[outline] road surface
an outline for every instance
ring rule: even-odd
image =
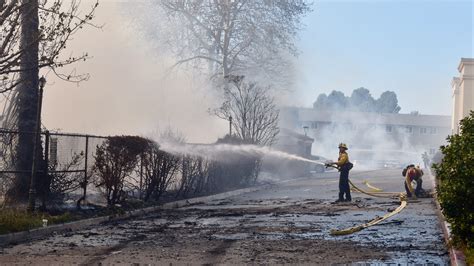
[[[7,247],[0,250],[0,264],[16,263],[41,265],[60,264],[170,264],[215,264],[292,263],[324,264],[333,263],[380,263],[409,264],[416,263],[445,265],[450,263],[432,198],[421,199],[416,202],[409,202],[407,208],[384,223],[350,235],[333,237],[329,233],[331,229],[340,229],[363,223],[377,216],[382,216],[399,205],[396,199],[375,198],[353,192],[353,203],[331,204],[337,198],[338,186],[337,172],[329,172],[311,177],[283,181],[271,188],[207,203],[200,203],[177,209],[160,211],[137,219],[108,223],[85,230],[58,235],[28,243]],[[366,189],[362,182],[366,180],[385,191],[402,191],[401,169],[351,172],[351,181]],[[431,182],[425,179],[424,187],[430,187]]]

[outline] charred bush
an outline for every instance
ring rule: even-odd
[[[151,200],[158,201],[162,195],[166,192],[173,180],[175,179],[179,169],[181,160],[179,156],[172,155],[160,149],[158,144],[150,142],[141,157],[142,164],[141,168],[143,179],[143,188],[144,195],[143,200],[147,201]]]
[[[229,153],[226,158],[226,161],[215,161],[210,164],[209,169],[209,182],[210,190],[219,191],[223,191],[236,188],[248,186],[254,184],[257,179],[260,169],[260,160],[259,156],[253,155],[247,155],[233,154]]]
[[[205,157],[193,155],[184,155],[181,162],[180,175],[177,180],[176,193],[176,197],[187,197],[202,194],[210,194],[248,186],[255,183],[260,172],[261,160],[261,155],[236,151],[231,150],[220,151],[215,157]],[[228,135],[220,139],[215,144],[242,145],[251,144],[251,142],[243,140],[237,136],[230,136]]]
[[[193,195],[209,192],[213,192],[209,188],[209,161],[203,157],[186,155],[182,159],[180,173],[181,171],[181,177],[178,181],[176,197],[187,197]]]
[[[84,174],[81,170],[81,166],[85,156],[83,152],[79,153],[74,153],[70,161],[66,163],[61,164],[56,161],[48,166],[48,174],[43,173],[40,175],[42,182],[38,182],[38,187],[37,189],[42,202],[42,209],[46,208],[46,203],[56,204],[62,202],[68,194],[81,188],[84,181]]]
[[[261,166],[262,156],[257,154],[237,153],[239,152],[227,151],[221,157],[225,159],[212,162],[209,167],[209,185],[212,190],[221,191],[235,188],[248,186],[253,184],[256,182]],[[230,136],[228,135],[223,138],[218,140],[216,144],[226,144],[237,145],[254,144],[249,140],[244,140],[236,136]]]
[[[97,177],[96,186],[101,189],[109,206],[124,201],[128,192],[125,189],[125,181],[133,172],[137,166],[140,156],[147,148],[150,144],[149,140],[140,137],[132,136],[115,136],[108,139],[100,146],[97,147],[95,157],[94,172]]]

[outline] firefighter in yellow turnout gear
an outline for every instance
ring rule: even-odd
[[[346,151],[348,150],[347,145],[341,142],[338,147],[339,149],[339,154],[338,161],[328,164],[336,166],[340,173],[339,184],[339,191],[338,200],[336,200],[336,203],[341,202],[349,202],[352,200],[350,191],[349,180],[349,172],[351,168],[352,170],[353,164],[349,162],[349,157]]]
[[[407,167],[403,169],[402,174],[405,178],[404,184],[407,195],[407,197],[415,199],[418,197],[420,197],[423,190],[422,187],[422,176],[424,175],[423,171],[418,167],[420,166],[414,167],[416,166],[412,164],[407,166]],[[414,189],[412,185],[412,181],[416,181],[416,189]]]

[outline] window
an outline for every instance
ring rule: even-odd
[[[431,128],[430,129],[430,134],[437,134],[437,128],[433,127]]]
[[[316,122],[311,122],[311,128],[313,129],[317,129],[318,127],[318,123]]]
[[[427,134],[427,128],[420,128],[420,134]]]
[[[390,125],[386,125],[386,133],[392,133],[392,126]]]
[[[413,128],[410,126],[406,126],[405,129],[405,133],[410,134],[414,133],[413,132]]]

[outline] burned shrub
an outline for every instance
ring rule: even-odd
[[[254,184],[257,179],[260,170],[261,160],[260,156],[254,155],[247,155],[231,153],[229,152],[226,156],[226,161],[214,161],[209,166],[209,182],[208,180],[210,190],[217,191],[223,191],[235,188],[248,186]]]
[[[187,197],[200,194],[208,194],[248,186],[254,184],[257,179],[260,170],[261,160],[261,155],[250,152],[246,152],[226,148],[222,149],[218,149],[208,157],[204,157],[199,155],[184,155],[181,164],[181,175],[177,177],[176,193],[176,197]],[[238,145],[242,145],[251,144],[236,136],[230,136],[228,135],[223,138],[218,140],[215,144]],[[213,144],[208,146],[212,148]]]
[[[147,148],[150,144],[150,140],[135,136],[115,136],[107,139],[102,145],[97,147],[95,157],[94,172],[98,179],[96,184],[102,191],[109,206],[123,201],[126,196],[126,192],[124,189],[125,180],[134,170],[138,163],[140,156]]]
[[[141,169],[143,180],[143,187],[144,195],[143,200],[148,201],[151,199],[158,201],[163,194],[167,190],[178,171],[180,164],[180,157],[168,153],[160,149],[158,144],[150,142],[141,157],[142,162]]]
[[[209,181],[209,162],[205,158],[196,156],[185,155],[183,156],[180,170],[181,174],[180,179],[176,182],[178,183],[177,188],[176,197],[187,197],[192,194],[199,194],[205,192],[209,192],[208,179]]]
[[[84,173],[80,170],[83,170],[81,166],[85,156],[83,152],[79,153],[74,153],[70,161],[61,165],[56,161],[48,166],[48,175],[41,175],[42,179],[42,182],[38,182],[38,190],[42,203],[42,208],[45,208],[46,202],[53,203],[61,203],[68,193],[78,190],[81,186],[84,179]]]
[[[241,153],[232,151],[223,153],[220,160],[212,162],[209,167],[209,185],[213,191],[220,191],[251,185],[255,183],[258,177],[260,171],[262,156],[258,154]],[[228,135],[223,138],[218,140],[217,144],[243,145],[250,144],[254,144],[249,141],[243,140],[236,136],[230,136]]]

